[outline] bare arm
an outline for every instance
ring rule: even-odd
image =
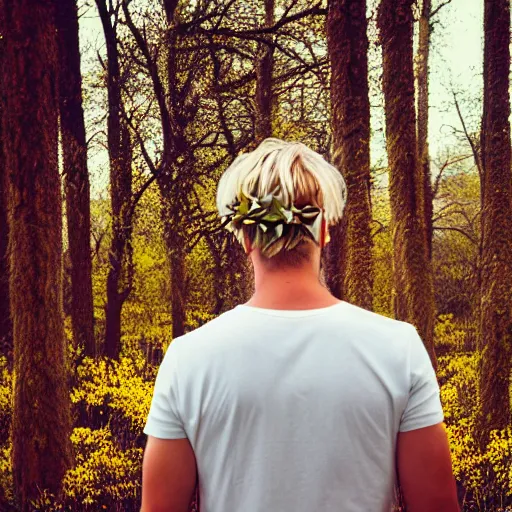
[[[455,481],[452,471],[450,450],[444,423],[440,423],[429,427],[399,433],[397,441],[397,458],[398,474],[408,512],[459,512]]]
[[[196,482],[196,463],[193,450],[188,439],[160,439],[149,435],[144,455],[142,475],[142,505],[141,512],[188,512]]]

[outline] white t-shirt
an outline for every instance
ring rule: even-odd
[[[316,310],[286,311],[239,306],[170,344],[158,372],[150,411],[144,433],[161,439],[188,438],[194,450],[198,467],[201,512],[388,512],[392,504],[395,479],[395,453],[397,433],[437,424],[444,419],[439,397],[439,388],[431,362],[416,329],[410,324],[383,317],[345,302]]]

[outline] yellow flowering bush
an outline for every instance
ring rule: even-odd
[[[9,502],[13,499],[12,486],[12,471],[10,458],[11,450],[11,446],[8,439],[13,408],[13,377],[7,367],[7,360],[3,355],[0,359],[0,476],[0,509],[3,501]]]
[[[12,401],[13,393],[13,378],[7,367],[7,359],[4,357],[0,357],[0,432],[8,432],[9,425],[13,407]]]
[[[134,434],[140,436],[150,407],[154,382],[144,379],[134,360],[124,357],[117,361],[112,361],[102,358],[95,360],[86,357],[77,370],[78,384],[71,392],[71,399],[74,404],[81,405],[86,412],[89,418],[93,417],[104,416],[104,421],[98,422],[105,425],[108,419],[112,420],[111,413],[117,413],[116,419],[122,418],[126,420],[125,424]]]
[[[454,322],[454,315],[450,313],[451,314],[443,314],[438,317],[435,325],[434,336],[436,348],[438,352],[450,352],[463,350],[466,334],[464,330]]]
[[[63,495],[59,500],[46,489],[40,492],[39,498],[31,502],[34,510],[47,512],[66,511],[89,511],[94,512],[102,510],[125,512],[138,509],[140,499],[142,448],[133,448],[123,451],[117,447],[108,428],[93,430],[87,428],[79,427],[74,429],[71,438],[75,453],[75,466],[66,472],[63,482]]]
[[[108,428],[93,430],[81,427],[75,428],[71,437],[76,453],[76,466],[66,473],[64,480],[64,491],[67,501],[71,500],[75,503],[83,505],[106,505],[110,503],[137,499],[140,493],[141,483],[141,465],[143,452],[142,448],[130,448],[126,450],[120,450],[113,441],[112,436]]]
[[[3,502],[12,502],[14,498],[13,493],[13,480],[11,460],[11,452],[12,448],[10,443],[8,443],[0,447],[0,473],[1,477],[0,480],[0,508]]]
[[[475,352],[473,353],[457,353],[453,355],[439,357],[437,375],[440,382],[441,399],[446,420],[452,424],[463,418],[473,417],[476,413],[478,390],[478,374],[479,354]]]
[[[451,450],[454,476],[465,492],[464,503],[468,505],[468,510],[497,511],[512,503],[512,427],[499,431],[492,431],[485,452],[480,449],[475,433],[477,412],[479,352],[474,353],[459,353],[439,358],[438,376],[441,383],[441,399],[447,424],[446,428]]]
[[[490,440],[487,446],[487,450],[484,457],[491,467],[496,480],[496,484],[500,491],[507,496],[512,497],[512,427],[508,425],[507,429],[491,431]]]

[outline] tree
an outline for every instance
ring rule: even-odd
[[[394,260],[394,310],[396,318],[415,324],[435,367],[436,363],[433,340],[434,300],[431,265],[427,253],[425,227],[420,208],[423,184],[419,178],[416,133],[416,120],[414,100],[413,41],[413,25],[412,0],[382,0],[379,7],[377,24],[379,28],[383,57],[383,90],[385,103],[386,133],[389,173],[389,188],[391,207],[391,225],[393,236]]]
[[[4,99],[5,91],[3,81],[5,74],[3,64],[4,50],[5,52],[3,41],[1,41],[0,52],[0,354],[3,354],[7,359],[9,368],[12,369],[13,357],[12,325],[10,315],[9,284],[9,275],[7,250],[8,246],[7,198],[7,176],[3,151],[2,117],[4,113]],[[0,30],[4,33],[3,26],[0,24]],[[2,20],[2,14],[0,11],[0,23]]]
[[[419,22],[419,39],[417,55],[417,127],[419,167],[419,175],[420,181],[423,185],[423,191],[421,195],[420,210],[424,218],[427,248],[429,259],[432,254],[432,229],[433,202],[431,181],[430,160],[428,141],[429,97],[429,63],[431,32],[431,17],[432,7],[431,0],[422,0]]]
[[[68,230],[69,251],[71,263],[71,287],[72,303],[71,314],[73,333],[75,343],[84,347],[84,355],[94,357],[96,353],[94,334],[94,315],[93,311],[90,212],[90,189],[87,165],[87,148],[82,98],[77,7],[76,0],[64,0],[59,3],[56,18],[59,40],[59,99],[63,160],[63,170],[66,198],[66,207]]]
[[[257,144],[266,138],[271,137],[272,133],[273,77],[274,60],[273,57],[274,49],[272,45],[263,43],[260,45],[259,54],[256,64],[256,96],[255,100],[256,106],[255,133],[255,138]],[[264,28],[270,28],[274,23],[274,0],[264,0],[265,14],[265,21]],[[271,42],[271,35],[266,35],[267,39]]]
[[[348,199],[341,228],[334,230],[330,250],[330,264],[331,286],[334,294],[367,309],[372,309],[373,286],[371,220],[370,173],[370,114],[368,76],[368,45],[366,11],[366,0],[330,0],[327,21],[328,48],[331,64],[331,79],[332,155],[334,165],[342,172],[348,187]]]
[[[483,177],[482,190],[483,205],[481,219],[481,306],[480,329],[481,368],[480,377],[480,406],[479,425],[484,445],[490,430],[505,428],[511,421],[509,388],[512,354],[512,306],[509,293],[512,288],[512,265],[510,256],[512,248],[512,189],[509,82],[510,56],[510,0],[485,0],[484,17],[484,100],[482,124]]]
[[[66,371],[66,347],[63,326],[62,293],[62,229],[61,188],[58,166],[58,112],[57,73],[58,57],[54,11],[57,3],[32,0],[5,0],[3,4],[6,30],[5,66],[10,72],[4,75],[6,100],[3,130],[5,147],[5,158],[9,187],[9,228],[10,299],[13,323],[15,379],[12,437],[13,478],[20,511],[33,511],[31,503],[45,489],[59,495],[63,475],[72,462],[70,435],[70,402]]]
[[[96,0],[97,6],[105,37],[107,52],[107,66],[108,116],[107,124],[108,134],[108,147],[110,167],[110,187],[112,218],[112,237],[109,255],[110,265],[107,282],[106,324],[104,352],[107,357],[118,359],[120,353],[121,325],[121,308],[131,292],[133,268],[131,254],[132,179],[131,166],[131,142],[129,128],[124,118],[124,108],[122,98],[122,80],[119,59],[119,53],[116,29],[117,20],[112,21],[111,14],[117,15],[117,10],[112,14],[107,7],[106,0]]]
[[[183,157],[185,152],[189,158],[193,155],[187,148],[185,137],[185,129],[190,119],[189,114],[195,112],[193,107],[190,112],[186,112],[184,99],[192,84],[191,78],[197,69],[190,70],[183,89],[179,87],[178,71],[178,35],[174,29],[177,2],[173,0],[164,0],[165,27],[166,59],[163,74],[159,68],[158,51],[153,54],[144,32],[137,28],[128,9],[128,2],[123,0],[123,10],[127,24],[143,57],[145,65],[150,76],[160,118],[163,147],[158,168],[150,159],[144,146],[143,150],[147,162],[159,188],[162,200],[162,219],[164,226],[164,238],[169,252],[172,321],[173,338],[183,335],[185,331],[187,292],[185,259],[186,251],[186,240],[184,234],[184,221],[186,217],[188,198],[192,182],[188,171],[192,169],[192,159]]]
[[[419,37],[417,55],[417,135],[419,166],[418,170],[420,183],[423,183],[422,192],[420,196],[420,210],[424,219],[428,257],[432,259],[433,213],[433,193],[431,179],[430,158],[428,140],[429,106],[429,72],[431,37],[434,18],[442,8],[449,4],[452,0],[445,0],[432,9],[432,0],[422,0],[420,5],[419,28]]]

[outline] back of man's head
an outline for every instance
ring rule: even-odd
[[[238,156],[222,176],[217,190],[217,208],[227,228],[232,231],[247,252],[248,246],[258,250],[269,265],[298,265],[307,257],[313,244],[320,245],[324,227],[333,225],[341,219],[346,200],[346,186],[340,172],[320,155],[301,143],[282,141],[273,137],[265,140],[252,152]]]

